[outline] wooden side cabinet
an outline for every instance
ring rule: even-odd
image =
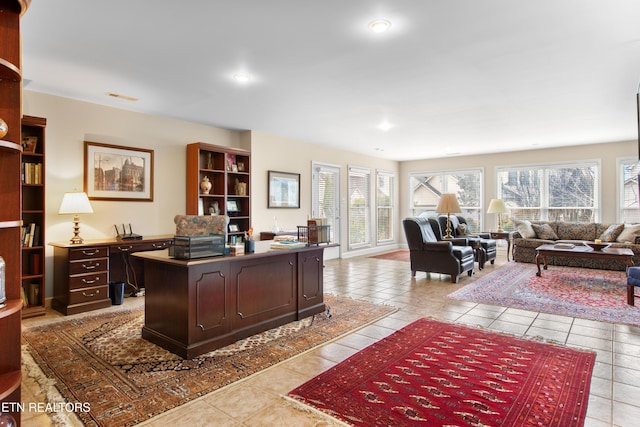
[[[21,62],[20,17],[28,8],[30,0],[0,0],[0,118],[7,126],[7,132],[0,135],[0,185],[2,197],[0,205],[0,256],[5,260],[5,285],[6,299],[0,308],[0,342],[2,346],[0,352],[0,402],[3,408],[9,408],[9,412],[20,426],[21,420],[19,406],[21,399],[21,322],[22,306],[21,267],[22,263],[21,242],[21,156],[22,152],[21,141]]]
[[[54,298],[52,302],[52,307],[66,315],[79,313],[111,306],[111,301],[108,294],[109,252],[108,247],[96,247],[86,246],[77,248],[54,247]]]
[[[22,193],[22,218],[23,226],[21,238],[22,244],[22,285],[23,293],[26,303],[22,313],[23,318],[33,317],[45,314],[45,224],[46,211],[45,196],[45,135],[46,119],[32,116],[23,116],[22,121],[22,152],[21,171]]]

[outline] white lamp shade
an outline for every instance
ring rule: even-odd
[[[499,199],[491,199],[487,212],[488,213],[504,213],[508,211],[508,210],[503,200]]]
[[[436,209],[437,213],[449,214],[454,213],[460,213],[461,211],[456,195],[453,193],[443,193]]]
[[[64,194],[59,210],[58,214],[72,214],[89,213],[93,213],[93,210],[88,198],[87,194],[83,192],[70,192]]]

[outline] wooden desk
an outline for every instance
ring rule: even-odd
[[[314,246],[299,249],[262,251],[241,256],[227,256],[188,261],[172,259],[166,251],[136,253],[132,257],[143,259],[146,279],[145,296],[145,322],[142,332],[144,338],[184,358],[191,358],[275,327],[325,311],[323,299],[323,247]]]
[[[137,252],[155,250],[167,248],[173,240],[172,235],[146,237],[136,240],[125,240],[109,239],[86,241],[82,244],[72,244],[68,242],[53,242],[48,244],[54,247],[54,297],[52,303],[53,308],[66,315],[80,313],[110,306],[111,302],[108,293],[108,287],[109,281],[119,281],[132,284],[132,286],[143,287],[145,282],[142,264],[131,263],[130,254]]]

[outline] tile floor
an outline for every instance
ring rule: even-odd
[[[325,263],[325,291],[332,293],[393,305],[399,308],[397,312],[365,328],[183,406],[154,418],[143,424],[149,426],[188,425],[193,426],[322,426],[335,425],[330,421],[295,407],[281,397],[293,388],[348,357],[366,346],[421,317],[430,316],[443,320],[481,326],[494,330],[520,335],[540,336],[574,347],[587,348],[597,353],[585,426],[640,426],[640,328],[459,301],[446,299],[446,295],[471,282],[465,274],[458,284],[452,284],[447,276],[432,274],[429,280],[423,272],[412,280],[407,263],[361,257],[357,258],[330,260]],[[43,401],[43,393],[33,381],[27,378],[23,381],[23,402]],[[53,425],[46,414],[23,414],[23,427]],[[489,265],[475,277],[489,273],[506,261],[506,249],[501,247],[495,265]],[[54,312],[49,312],[46,317],[26,320],[22,323],[26,326],[63,318]],[[127,298],[124,305],[140,303],[139,298]]]

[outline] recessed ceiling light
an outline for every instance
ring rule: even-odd
[[[392,128],[393,126],[392,124],[387,121],[383,121],[378,127],[380,129],[384,131],[386,131]]]
[[[242,73],[237,73],[233,75],[234,80],[235,80],[240,83],[246,83],[250,80],[249,75]]]
[[[369,23],[369,29],[374,32],[377,33],[381,33],[386,31],[390,28],[391,24],[391,22],[385,19],[379,19],[373,21]]]

